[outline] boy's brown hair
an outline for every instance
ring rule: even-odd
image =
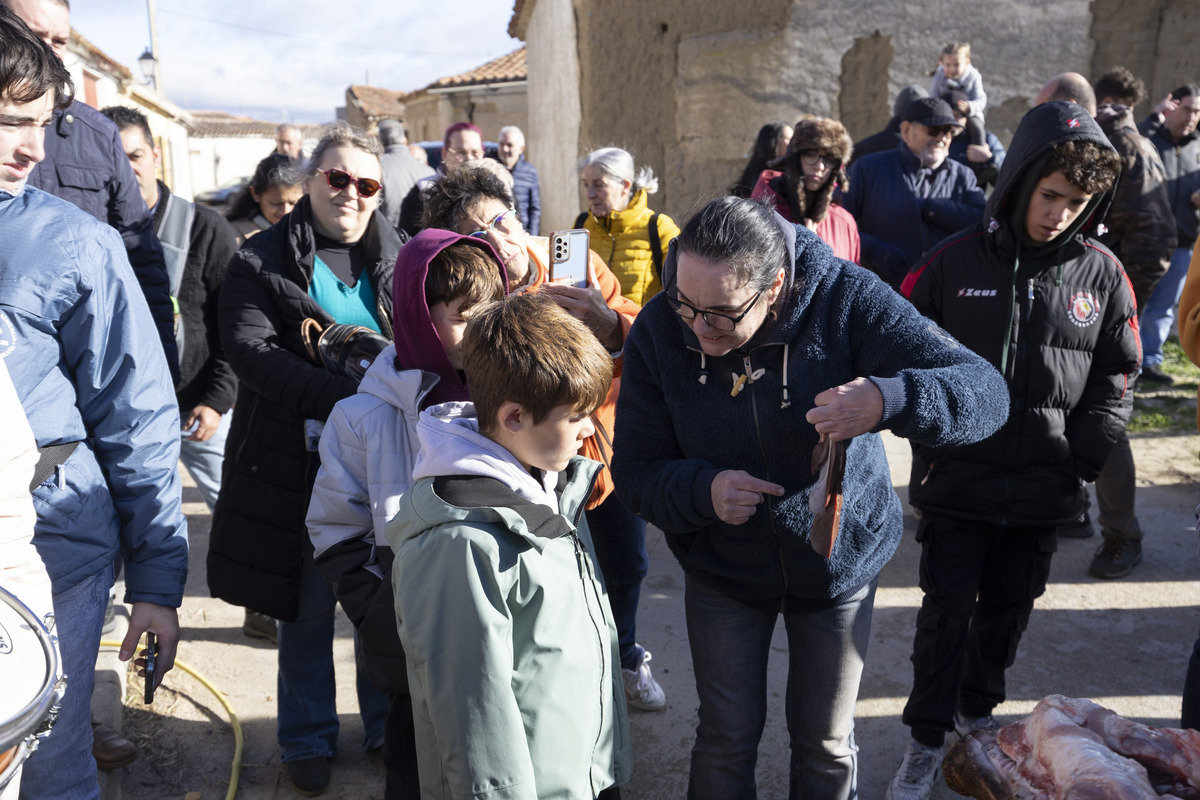
[[[1050,153],[1040,171],[1039,179],[1061,171],[1068,182],[1089,194],[1095,195],[1105,193],[1114,186],[1120,175],[1121,164],[1118,154],[1111,148],[1104,147],[1094,142],[1078,140],[1053,142]]]
[[[431,307],[438,303],[448,303],[459,298],[464,298],[460,309],[464,311],[482,303],[504,298],[505,288],[499,263],[481,246],[469,241],[458,241],[444,248],[431,260],[425,277],[424,288],[427,305]]]
[[[568,405],[582,413],[593,412],[606,397],[612,382],[612,359],[590,329],[546,297],[535,293],[513,295],[477,309],[468,322],[462,342],[463,363],[480,427],[485,434],[496,429],[500,407],[506,402],[517,402],[530,414],[533,424],[542,423],[557,406]]]

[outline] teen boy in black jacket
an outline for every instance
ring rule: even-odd
[[[917,536],[922,545],[921,584],[924,594],[914,641],[914,685],[901,720],[912,729],[913,740],[886,795],[893,800],[927,798],[937,776],[945,733],[993,726],[992,709],[1005,699],[1005,677],[1037,597],[1044,592],[1059,525],[1081,513],[1084,481],[1094,481],[1132,409],[1131,385],[1140,357],[1133,291],[1120,264],[1109,250],[1092,237],[1107,208],[1120,168],[1118,156],[1092,117],[1077,104],[1057,101],[1033,108],[1020,123],[982,222],[935,245],[905,280],[902,288],[919,310],[1000,370],[1009,385],[1011,415],[1002,430],[978,444],[942,449],[915,447],[909,499],[922,513]]]

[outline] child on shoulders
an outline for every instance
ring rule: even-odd
[[[940,54],[937,67],[931,74],[930,96],[944,99],[967,119],[966,126],[970,144],[983,145],[987,143],[984,122],[987,100],[980,73],[971,63],[971,49],[969,43],[952,42],[945,45]],[[965,99],[952,95],[956,90],[964,93]]]

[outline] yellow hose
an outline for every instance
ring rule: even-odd
[[[230,783],[226,796],[226,800],[234,800],[238,788],[244,745],[244,737],[240,722],[233,708],[223,693],[204,677],[180,660],[176,659],[173,666],[182,670],[193,677],[212,693],[222,705],[227,713],[235,736],[235,749],[231,768]],[[110,641],[100,641],[100,647],[107,647],[120,648],[122,642]]]

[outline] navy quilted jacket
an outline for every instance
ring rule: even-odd
[[[810,457],[819,435],[804,417],[819,392],[865,376],[879,386],[886,407],[879,427],[930,445],[964,444],[987,437],[1001,425],[1009,412],[1004,384],[996,370],[941,331],[871,273],[839,259],[813,232],[778,219],[786,237],[794,244],[794,273],[778,304],[778,321],[770,334],[720,358],[702,356],[696,338],[671,309],[664,297],[674,291],[676,247],[673,242],[663,267],[666,290],[646,304],[626,341],[612,468],[618,494],[629,508],[666,532],[669,545],[689,575],[745,602],[776,601],[783,597],[824,602],[850,592],[875,577],[897,547],[902,531],[902,516],[879,435],[871,432],[849,442],[841,532],[828,562],[809,545]],[[709,489],[717,472],[736,468],[786,487],[783,498],[768,498],[746,524],[732,527],[715,517]],[[737,397],[730,396],[733,379],[748,371],[757,375]]]

